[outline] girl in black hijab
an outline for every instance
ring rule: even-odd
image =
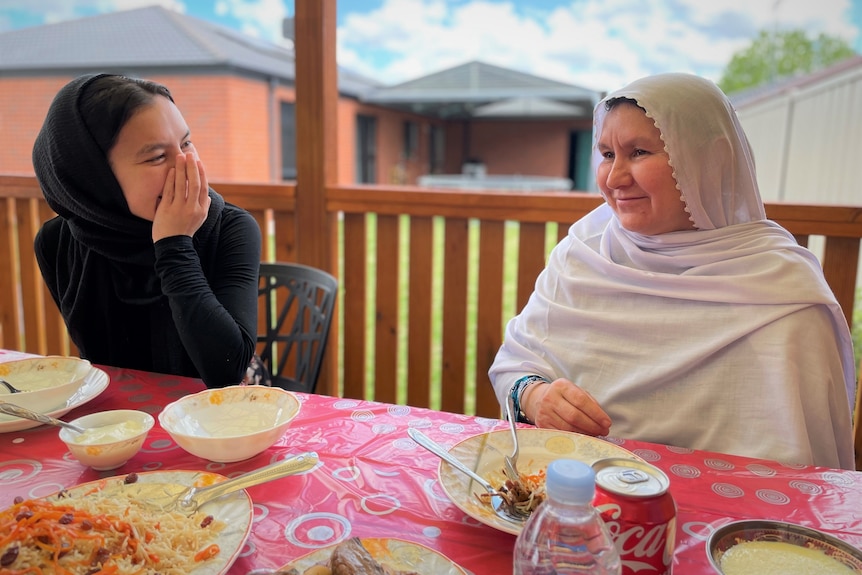
[[[100,74],[79,77],[62,88],[52,103],[33,149],[34,170],[48,204],[59,215],[45,223],[35,238],[35,253],[44,279],[63,316],[72,339],[83,357],[98,364],[202,378],[209,388],[241,383],[254,354],[257,320],[257,288],[261,240],[260,229],[249,213],[225,202],[208,184],[188,129],[167,88],[157,83],[118,75]]]

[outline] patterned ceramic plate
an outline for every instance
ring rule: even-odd
[[[85,404],[101,394],[108,386],[110,379],[106,372],[93,366],[90,372],[75,393],[63,404],[52,410],[47,412],[50,417],[59,418],[73,409]],[[0,433],[24,430],[40,426],[39,422],[0,413]]]
[[[385,566],[398,570],[411,571],[436,575],[467,575],[466,571],[440,553],[420,544],[393,538],[361,538],[361,542],[374,559]],[[284,572],[294,569],[298,575],[302,575],[304,571],[316,565],[326,564],[335,545],[331,545],[317,550],[301,557],[280,568]]]
[[[579,460],[589,464],[603,458],[618,457],[640,460],[635,454],[608,441],[576,433],[536,428],[518,429],[519,454],[518,467],[520,473],[534,474],[547,468],[551,461],[562,458]],[[505,479],[503,458],[512,450],[511,432],[506,429],[467,438],[451,448],[449,452],[496,487],[502,485]],[[480,501],[476,495],[484,493],[483,489],[468,477],[442,460],[438,470],[438,479],[448,497],[465,513],[484,524],[514,535],[520,533],[522,526],[507,521],[497,516],[491,506]]]
[[[192,571],[187,575],[224,575],[235,561],[249,535],[253,518],[253,505],[250,497],[243,489],[221,497],[202,506],[200,511],[211,515],[217,520],[223,521],[227,526],[216,536],[215,543],[220,547],[220,553]],[[158,471],[137,473],[139,483],[170,483],[203,486],[228,479],[217,473],[179,470],[181,471]],[[116,485],[121,485],[127,474],[80,484],[67,490],[73,496]]]
[[[829,563],[825,563],[818,573],[826,572],[833,560],[841,565],[832,565],[835,569],[827,572],[841,572],[862,574],[862,551],[835,537],[808,527],[779,521],[763,520],[743,520],[726,524],[718,528],[710,535],[706,548],[708,559],[717,573],[723,573],[721,567],[722,557],[735,546],[748,542],[772,542],[790,544],[802,548],[821,551]],[[820,560],[819,556],[808,553],[794,559],[797,563],[807,557],[811,557],[811,561]],[[751,571],[765,574],[765,566],[760,566]],[[783,559],[789,555],[784,551],[780,551]]]

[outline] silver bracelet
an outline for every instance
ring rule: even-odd
[[[518,423],[535,423],[529,419],[524,412],[521,406],[521,399],[526,388],[535,383],[550,383],[547,379],[539,375],[531,374],[518,379],[513,386],[511,390],[510,395],[513,401],[513,407]]]

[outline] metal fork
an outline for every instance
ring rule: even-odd
[[[513,448],[511,455],[504,457],[504,471],[507,477],[512,481],[520,481],[520,475],[517,469],[517,462],[519,453],[519,449],[516,424],[516,420],[513,413],[514,409],[512,397],[508,397],[506,403],[506,411],[512,436]]]
[[[425,435],[419,430],[415,428],[408,428],[408,435],[421,446],[451,465],[457,470],[469,477],[484,489],[490,497],[491,506],[496,514],[502,519],[515,523],[523,523],[529,517],[529,513],[523,512],[515,506],[508,505],[502,491],[495,488],[485,479],[436,442]],[[505,490],[505,486],[500,489]]]

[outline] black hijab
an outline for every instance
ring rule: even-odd
[[[154,270],[155,255],[152,237],[152,223],[131,213],[120,186],[109,165],[108,154],[121,127],[138,108],[140,98],[171,97],[166,88],[155,83],[109,74],[93,74],[79,77],[62,88],[54,98],[33,148],[34,169],[47,203],[58,215],[62,223],[54,246],[46,246],[52,253],[51,264],[62,268],[69,283],[53,287],[62,313],[71,332],[78,321],[87,321],[85,314],[89,306],[97,302],[104,290],[112,290],[121,301],[132,304],[151,304],[162,297],[159,279]],[[204,263],[210,261],[218,234],[224,202],[220,195],[210,188],[211,203],[207,219],[194,237],[194,245]],[[103,91],[127,83],[142,86],[141,90],[118,90],[130,98],[107,97],[97,101],[106,104],[93,107],[92,99],[104,95]],[[128,105],[133,98],[138,98],[138,104]]]

